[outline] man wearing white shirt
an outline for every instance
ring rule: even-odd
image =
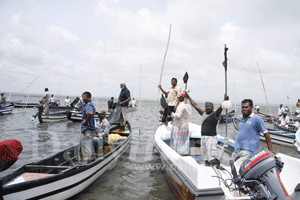
[[[283,115],[280,117],[278,122],[277,125],[280,123],[280,126],[283,127],[288,128],[289,121],[290,121],[289,117],[288,117],[286,112],[283,112]]]
[[[71,101],[67,95],[67,98],[64,100],[65,106],[70,106],[71,102]]]
[[[282,116],[282,115],[285,110],[282,103],[281,105],[280,103],[280,107],[278,109],[278,116]]]

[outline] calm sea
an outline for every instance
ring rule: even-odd
[[[87,199],[91,200],[102,199],[175,199],[173,194],[165,179],[164,175],[160,170],[162,166],[158,153],[153,149],[152,138],[154,134],[155,126],[156,112],[156,101],[145,100],[141,102],[141,113],[139,116],[139,106],[135,112],[128,113],[128,119],[132,127],[132,139],[130,148],[120,157],[115,167],[107,172],[85,190],[71,199]],[[19,159],[12,167],[5,171],[0,173],[0,178],[11,171],[27,163],[34,162],[44,158],[78,143],[79,141],[80,123],[70,121],[66,121],[54,123],[39,123],[37,119],[31,121],[32,115],[36,114],[37,110],[29,107],[25,110],[21,108],[15,108],[11,115],[0,116],[0,141],[11,139],[17,139],[23,144],[23,150],[19,157]],[[275,151],[287,154],[295,157],[300,158],[299,154],[292,148],[282,146],[274,144]],[[94,105],[99,109],[107,109],[107,103],[108,99],[93,99]],[[232,123],[228,123],[227,132],[229,138],[234,139],[237,133],[234,129]],[[199,123],[201,117],[194,109],[189,121],[195,123]],[[218,133],[225,136],[226,128],[225,124],[218,124]],[[42,96],[31,96],[27,101],[31,103],[36,103],[43,97]],[[24,95],[20,96],[15,95],[10,97],[10,100],[21,100],[25,102]],[[262,113],[269,113],[269,106],[265,105],[259,105]],[[270,105],[271,112],[276,115],[277,113],[278,105]],[[237,115],[240,116],[240,105],[237,105]],[[204,107],[204,102],[199,102],[200,107]],[[265,143],[261,141],[261,147],[266,147]],[[65,97],[60,97],[60,102],[64,101]],[[220,103],[214,103],[217,109]],[[232,109],[236,109],[234,103]],[[157,120],[160,117],[158,113]],[[72,100],[76,97],[71,97]]]

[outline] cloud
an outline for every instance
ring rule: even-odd
[[[140,68],[141,64],[142,98],[156,98],[159,80],[168,39],[170,23],[172,27],[169,47],[164,65],[161,85],[166,89],[170,87],[170,81],[172,77],[176,77],[180,87],[184,87],[182,79],[185,72],[189,73],[190,77],[188,86],[194,99],[216,101],[221,101],[225,90],[225,72],[222,63],[224,59],[224,44],[228,46],[228,94],[232,97],[236,92],[236,99],[253,98],[254,102],[265,102],[264,93],[257,65],[259,66],[270,102],[277,103],[286,101],[284,83],[291,99],[298,99],[295,92],[299,86],[297,79],[299,58],[299,22],[298,13],[299,3],[295,2],[267,1],[238,2],[224,1],[192,1],[187,0],[161,1],[151,4],[141,3],[132,5],[134,1],[125,2],[100,0],[84,4],[79,1],[63,3],[59,5],[54,2],[40,2],[13,4],[4,3],[1,9],[5,12],[0,15],[0,68],[3,73],[3,81],[12,81],[16,79],[26,82],[41,74],[41,84],[33,86],[32,90],[36,92],[42,91],[45,85],[51,86],[53,92],[57,91],[57,83],[61,83],[61,90],[70,95],[81,94],[83,90],[88,90],[95,94],[100,92],[101,96],[119,96],[119,83],[125,80],[129,89],[133,91],[135,96],[139,90]],[[2,84],[5,90],[11,89],[9,84]]]

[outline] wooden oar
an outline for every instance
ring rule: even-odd
[[[183,79],[185,86],[185,96],[187,96],[186,93],[187,95],[187,90],[186,92],[187,88],[187,82],[189,78],[189,76],[187,72],[186,72],[183,78]],[[187,98],[184,98],[184,103],[187,104]]]
[[[161,71],[159,83],[158,85],[161,85],[161,81],[164,67],[165,60],[167,53],[169,45],[170,38],[171,32],[171,23],[170,25],[169,34],[167,46],[163,61],[163,63]],[[158,104],[160,89],[158,88],[157,98],[156,105],[155,120],[155,126],[154,133],[155,135],[157,124],[157,118],[158,108]]]

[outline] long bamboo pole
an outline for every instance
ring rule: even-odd
[[[288,107],[290,111],[291,117],[292,115],[292,107],[290,105],[289,99],[286,88],[285,84],[284,82],[284,86],[287,98],[288,103]],[[294,119],[292,116],[292,121],[294,124]]]
[[[260,69],[257,63],[256,63],[258,68],[258,72],[259,71],[262,84],[265,96],[265,98],[267,102],[269,109],[272,121],[273,121],[273,117],[269,102],[267,97],[265,88],[262,76]]]
[[[169,45],[170,38],[171,32],[171,23],[170,25],[169,34],[167,46],[164,57],[163,62],[162,68],[161,71],[159,83],[158,85],[161,85],[161,81],[164,67],[165,60],[167,53]],[[155,126],[154,133],[155,135],[157,124],[157,119],[158,107],[158,103],[160,90],[158,87],[157,99],[156,103],[155,122]]]
[[[140,73],[139,88],[139,137],[141,133],[141,69],[142,65],[140,63]]]

